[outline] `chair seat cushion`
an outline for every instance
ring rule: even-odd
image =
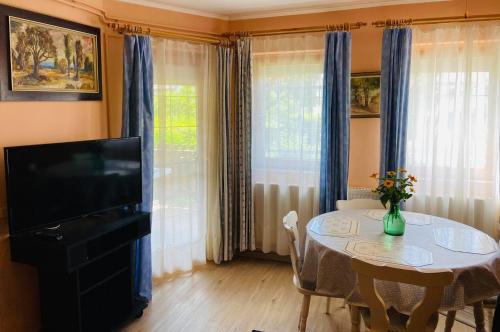
[[[402,332],[406,331],[406,325],[410,316],[400,313],[391,307],[387,312],[390,322],[389,332]],[[439,317],[436,311],[430,318],[427,324],[425,332],[432,332],[436,329]],[[361,307],[359,309],[365,323],[366,327],[370,328],[370,312],[369,308]]]

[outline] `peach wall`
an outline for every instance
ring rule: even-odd
[[[107,137],[107,118],[105,100],[101,101],[69,102],[0,102],[0,148],[7,146],[51,142],[100,138]],[[6,220],[0,220],[0,331],[37,331],[40,325],[37,282],[37,275],[35,269],[29,266],[10,262],[10,256]],[[95,26],[100,26],[99,20],[95,16],[53,1],[43,0],[34,1],[22,0],[0,0],[1,4],[9,5]],[[3,159],[3,148],[0,153],[0,207],[5,208],[5,193]],[[103,55],[107,53],[103,50]]]
[[[112,17],[133,18],[175,26],[185,29],[219,32],[227,31],[227,22],[150,8],[118,3],[111,0],[86,0],[82,1],[46,0],[0,0],[0,4],[21,8],[101,28],[102,51],[103,93],[103,101],[67,102],[0,102],[0,260],[0,331],[39,331],[40,324],[36,270],[29,266],[10,262],[10,257],[8,237],[8,229],[4,214],[5,196],[3,157],[3,147],[7,146],[100,138],[111,136],[119,136],[121,123],[122,49],[123,43],[122,36],[110,32],[100,20],[98,14],[103,10]]]
[[[146,7],[128,3],[120,2],[113,0],[105,0],[103,9],[110,18],[128,19],[137,22],[143,22],[146,24],[166,26],[180,29],[211,33],[220,33],[227,32],[229,28],[228,21],[182,13],[162,9]]]
[[[121,123],[122,55],[123,38],[107,30],[97,16],[79,8],[82,4],[88,4],[96,8],[95,14],[102,10],[110,17],[141,21],[184,29],[219,33],[227,31],[238,31],[318,25],[362,20],[368,22],[379,19],[406,17],[410,13],[414,17],[463,15],[463,1],[453,1],[440,3],[376,8],[327,13],[238,21],[231,22],[122,3],[112,0],[0,0],[1,4],[22,8],[102,28],[103,85],[104,101],[84,102],[0,102],[0,147],[15,145],[98,138],[119,136]],[[0,213],[0,331],[37,331],[40,325],[36,271],[31,267],[10,262],[7,224]],[[354,119],[351,124],[350,184],[357,186],[369,186],[368,175],[378,168],[379,138],[379,119]],[[381,30],[370,27],[353,32],[353,72],[377,71],[380,67],[380,50]],[[476,0],[470,3],[470,14],[500,13],[500,0]],[[5,207],[5,195],[3,155],[0,151],[0,211]]]
[[[352,73],[364,72],[380,71],[382,29],[371,27],[371,21],[411,17],[415,18],[459,16],[464,14],[465,0],[453,0],[444,2],[391,6],[302,15],[231,21],[229,25],[230,31],[249,31],[325,25],[361,21],[367,22],[368,26],[361,29],[352,31]],[[374,172],[378,171],[379,166],[380,132],[379,128],[380,124],[379,119],[352,119],[351,127],[349,182],[350,186],[357,186],[372,187],[373,183],[368,176]],[[500,0],[475,0],[469,2],[469,15],[479,15],[500,13]]]
[[[356,187],[372,187],[375,183],[368,176],[379,170],[380,134],[379,126],[381,121],[377,118],[364,118],[362,119],[352,119],[350,129],[350,145],[349,168],[349,185]]]

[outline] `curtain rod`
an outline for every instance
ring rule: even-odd
[[[441,17],[436,17],[413,19],[393,19],[381,20],[372,22],[372,26],[379,28],[384,28],[399,27],[413,25],[423,25],[444,23],[465,22],[472,22],[493,21],[500,20],[500,14],[482,15],[473,15],[469,16],[467,14],[463,16]]]
[[[182,39],[195,42],[201,42],[215,44],[221,43],[224,39],[220,34],[184,29],[134,20],[135,21],[119,17],[110,16],[103,10],[88,4],[79,0],[53,0],[71,7],[79,9],[95,15],[99,17],[100,21],[120,34],[131,33],[177,39]]]
[[[107,23],[108,27],[114,31],[121,34],[131,34],[148,35],[156,37],[161,37],[175,39],[180,39],[189,41],[213,44],[217,45],[223,43],[224,43],[224,36],[216,37],[199,35],[195,34],[191,34],[174,31],[163,29],[157,29],[150,27],[145,27],[137,25],[126,24],[112,23]]]
[[[367,22],[356,22],[354,23],[346,23],[329,25],[315,26],[304,27],[296,28],[288,28],[278,29],[262,30],[248,31],[247,33],[251,36],[266,36],[286,34],[308,33],[313,32],[338,31],[347,31],[359,29],[367,25]]]
[[[89,12],[99,17],[102,22],[110,27],[114,24],[116,26],[130,26],[131,31],[120,33],[136,33],[168,38],[181,39],[196,42],[225,45],[229,43],[228,36],[235,36],[235,33],[228,33],[218,34],[172,27],[145,22],[135,21],[123,18],[109,16],[104,10],[97,8],[79,0],[53,0],[60,3]],[[465,13],[463,16],[423,18],[417,19],[382,20],[371,22],[372,26],[381,28],[388,27],[394,27],[410,25],[420,25],[459,22],[470,22],[493,21],[500,20],[500,14],[482,15],[468,15],[468,4],[466,0],[465,9]],[[247,34],[251,36],[257,36],[289,34],[315,32],[336,31],[342,31],[359,29],[367,25],[365,22],[358,22],[333,25],[314,26],[297,28],[289,28],[265,30],[248,31]]]

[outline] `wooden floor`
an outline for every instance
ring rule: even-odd
[[[297,331],[301,297],[292,284],[292,269],[290,264],[244,258],[218,266],[211,264],[189,276],[181,277],[155,285],[153,292],[153,301],[144,313],[143,317],[133,322],[123,330],[128,332],[137,331],[152,331],[227,332],[249,332],[253,329],[268,332],[276,332]],[[350,320],[347,310],[342,307],[342,300],[333,299],[330,315],[325,314],[325,299],[313,297],[306,331],[322,332],[350,331]],[[453,332],[474,332],[471,328],[456,321]],[[441,316],[437,331],[443,331],[444,316]]]

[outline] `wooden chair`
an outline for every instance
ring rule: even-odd
[[[472,304],[474,316],[475,326],[475,332],[486,332],[484,308],[494,309],[497,305],[497,298],[493,297],[485,300],[477,302]],[[451,332],[455,321],[456,315],[456,311],[448,311],[446,319],[444,332]],[[473,327],[470,323],[456,319],[466,325]],[[495,331],[494,329],[491,331]]]
[[[472,304],[474,316],[475,324],[475,328],[476,332],[486,332],[484,312],[484,308],[493,309],[497,308],[497,297],[493,297],[491,298],[477,302]],[[451,332],[455,321],[456,315],[456,311],[448,311],[445,324],[444,332]],[[470,323],[456,319],[467,325],[472,327]],[[495,312],[496,317],[500,316]],[[496,331],[493,328],[492,331]],[[499,322],[496,323],[499,324]]]
[[[436,271],[428,272],[400,267],[395,267],[368,262],[354,257],[352,260],[352,267],[358,274],[359,289],[364,300],[369,305],[369,310],[365,308],[361,308],[365,322],[372,332],[401,331],[415,332],[434,331],[436,327],[438,318],[437,311],[440,305],[444,287],[453,281],[453,271],[445,269]],[[405,283],[420,286],[426,288],[424,298],[413,309],[410,316],[404,315],[399,313],[393,309],[389,310],[375,288],[374,279]]]
[[[497,298],[495,311],[493,319],[492,331],[496,331],[500,330],[500,294]]]
[[[306,330],[306,324],[309,311],[310,299],[312,295],[325,297],[327,298],[326,307],[326,313],[329,314],[330,304],[330,295],[317,292],[306,287],[300,277],[300,275],[302,260],[300,256],[300,240],[298,226],[297,227],[298,217],[296,211],[290,211],[283,219],[283,225],[288,235],[291,260],[294,273],[293,282],[299,293],[303,294],[303,298],[298,327],[298,331],[302,332]]]
[[[338,210],[361,209],[384,209],[384,207],[380,201],[381,200],[369,199],[354,199],[350,200],[337,200],[336,204]]]

